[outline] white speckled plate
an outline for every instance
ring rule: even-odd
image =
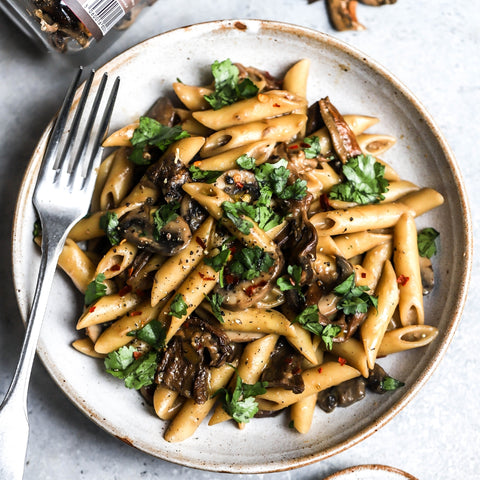
[[[406,382],[406,386],[392,394],[382,396],[370,395],[363,401],[347,409],[340,409],[328,415],[319,410],[309,434],[301,435],[288,428],[288,416],[253,421],[242,431],[229,422],[213,427],[201,426],[192,438],[180,444],[169,444],[163,440],[164,424],[145,406],[137,393],[124,388],[121,382],[103,372],[101,362],[78,353],[69,344],[78,337],[74,327],[81,308],[81,300],[63,274],[57,275],[38,351],[49,373],[75,404],[90,418],[113,435],[146,452],[171,462],[207,470],[245,473],[278,471],[306,465],[342,451],[362,440],[392,419],[409,401],[427,380],[445,352],[460,318],[470,272],[471,254],[471,226],[464,189],[458,168],[443,138],[427,112],[402,85],[379,65],[356,50],[327,35],[303,28],[280,23],[248,20],[212,22],[174,30],[141,43],[111,61],[100,70],[121,76],[122,84],[112,124],[112,130],[129,123],[143,113],[159,95],[171,90],[170,84],[178,77],[185,83],[200,84],[208,78],[209,67],[213,60],[226,58],[281,74],[299,58],[308,57],[312,61],[308,92],[310,103],[327,94],[342,113],[361,113],[381,117],[375,131],[395,135],[398,139],[397,145],[383,156],[404,178],[439,190],[447,199],[444,206],[418,219],[418,226],[432,226],[441,232],[441,248],[435,262],[438,284],[426,304],[426,322],[439,328],[440,334],[434,343],[424,349],[401,354],[382,363],[393,376]],[[47,130],[34,153],[19,195],[14,225],[13,248],[14,276],[19,305],[25,319],[32,298],[39,256],[31,236],[34,214],[31,198],[35,178],[47,137]]]
[[[417,480],[415,477],[405,472],[393,467],[382,465],[361,465],[357,466],[351,467],[335,473],[323,479],[324,480],[406,480]]]

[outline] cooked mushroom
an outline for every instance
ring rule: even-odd
[[[185,397],[194,399],[195,403],[202,404],[209,398],[209,368],[222,366],[226,362],[231,362],[236,354],[236,350],[226,334],[221,329],[198,317],[191,317],[170,341],[164,350],[160,359],[155,377],[155,383],[163,385],[172,390],[178,392]]]
[[[320,392],[317,399],[317,403],[325,412],[329,413],[337,407],[347,407],[363,399],[365,396],[367,380],[360,376],[347,381],[343,382],[338,385]]]
[[[267,381],[269,387],[277,387],[291,390],[297,394],[302,393],[305,387],[303,379],[301,375],[302,371],[301,364],[304,357],[295,350],[284,340],[280,338],[271,356],[268,364],[261,376],[261,381]]]
[[[256,68],[252,67],[246,67],[239,63],[235,63],[239,71],[239,79],[249,78],[252,82],[256,84],[260,91],[276,90],[280,90],[282,86],[282,82],[274,77],[267,71],[262,71]]]
[[[171,101],[168,97],[162,97],[164,96],[158,98],[152,106],[148,110],[145,115],[156,120],[163,125],[171,127],[176,123],[176,115],[175,110]]]
[[[354,134],[349,126],[342,116],[331,102],[327,96],[319,101],[320,112],[331,137],[333,146],[335,151],[344,164],[348,159],[362,154],[361,150]]]
[[[191,238],[191,231],[188,225],[182,217],[178,216],[169,222],[159,230],[155,228],[152,217],[153,213],[151,207],[145,206],[130,212],[121,219],[119,223],[119,228],[123,237],[139,247],[153,253],[159,253],[163,255],[170,256],[174,255],[186,247]]]
[[[356,13],[357,1],[355,0],[327,0],[327,6],[330,20],[334,28],[339,31],[352,30],[365,30],[365,27],[359,23]]]
[[[208,216],[208,214],[204,208],[196,201],[189,196],[190,195],[185,195],[181,202],[180,207],[180,214],[189,226],[192,232],[196,231]]]
[[[253,172],[246,170],[234,169],[236,170],[230,170],[221,175],[216,181],[216,186],[224,191],[236,201],[245,201],[249,203],[258,199],[260,194],[260,191],[258,183]]]
[[[434,272],[430,258],[424,257],[419,257],[420,269],[423,291],[423,295],[427,295],[433,290],[434,286]]]

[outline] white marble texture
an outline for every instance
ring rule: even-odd
[[[93,63],[99,65],[119,52],[145,38],[169,29],[202,21],[230,18],[257,18],[287,21],[326,32],[353,45],[385,66],[417,96],[433,116],[450,144],[462,169],[471,204],[475,237],[479,234],[480,176],[475,147],[479,148],[480,102],[480,14],[476,3],[469,0],[437,0],[433,2],[409,0],[398,0],[395,5],[378,8],[359,6],[358,15],[368,30],[361,32],[335,32],[328,23],[323,0],[308,6],[307,0],[222,0],[158,0],[156,5],[144,12],[131,29],[124,34]],[[377,463],[395,466],[421,479],[480,479],[480,462],[478,455],[480,424],[478,359],[480,324],[477,318],[480,300],[474,289],[480,281],[479,260],[477,255],[474,260],[470,293],[461,323],[453,341],[438,369],[413,401],[388,424],[363,442],[345,452],[319,463],[296,470],[255,476],[267,479],[318,479],[349,466],[367,463]],[[0,393],[5,392],[14,369],[23,334],[11,279],[10,240],[12,217],[17,192],[30,155],[42,131],[58,106],[59,92],[63,92],[71,77],[71,65],[53,56],[40,54],[0,12],[0,110],[3,120],[0,124],[0,180],[2,221],[0,225],[0,278],[4,278],[0,327]],[[25,480],[140,479],[194,478],[201,479],[245,479],[254,476],[221,474],[193,470],[164,462],[136,450],[108,435],[77,411],[49,377],[40,362],[35,362],[29,396],[29,412],[31,432],[25,475]]]

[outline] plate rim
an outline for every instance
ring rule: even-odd
[[[463,212],[464,243],[463,254],[464,271],[459,288],[459,294],[453,306],[454,320],[450,321],[443,337],[419,376],[405,393],[386,411],[348,439],[313,454],[303,454],[297,458],[267,464],[253,463],[238,465],[210,462],[206,465],[202,462],[187,462],[170,457],[168,452],[162,455],[158,450],[144,448],[116,434],[113,426],[107,425],[89,411],[80,398],[69,392],[59,375],[55,373],[55,364],[49,360],[48,355],[42,343],[38,345],[37,352],[50,376],[74,405],[91,420],[111,435],[148,454],[169,462],[201,470],[230,473],[265,473],[278,472],[309,465],[330,457],[348,449],[366,439],[390,421],[413,399],[435,371],[449,346],[460,321],[466,301],[472,268],[473,238],[471,214],[465,185],[453,152],[431,115],[411,91],[390,72],[378,62],[351,45],[324,32],[286,22],[240,18],[236,19],[208,21],[172,29],[150,37],[132,46],[105,62],[96,72],[103,73],[114,62],[121,63],[126,61],[153,40],[176,33],[202,29],[219,30],[233,30],[238,28],[238,23],[246,25],[247,29],[264,34],[271,30],[307,37],[339,50],[353,57],[384,78],[411,104],[420,115],[434,136],[448,163],[455,181],[461,208]],[[24,305],[19,293],[20,288],[16,262],[16,256],[21,220],[21,214],[29,196],[28,192],[33,188],[40,161],[36,166],[34,161],[45,146],[52,125],[51,121],[44,130],[30,159],[21,183],[14,212],[11,246],[12,273],[17,303],[25,324],[28,305]]]

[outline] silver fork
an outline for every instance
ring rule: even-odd
[[[68,91],[51,134],[39,173],[33,196],[33,200],[42,228],[42,253],[37,283],[19,361],[9,389],[0,407],[0,479],[19,480],[23,477],[29,430],[27,410],[27,392],[37,344],[51,289],[57,261],[71,227],[88,212],[96,175],[95,171],[100,161],[101,153],[101,143],[106,132],[115,101],[119,85],[119,77],[113,84],[99,124],[97,118],[105,91],[107,79],[106,73],[102,78],[87,118],[86,106],[94,76],[93,70],[86,82],[79,102],[68,129],[66,129],[67,122],[82,72],[80,68]],[[79,141],[76,140],[80,130],[83,130]]]

